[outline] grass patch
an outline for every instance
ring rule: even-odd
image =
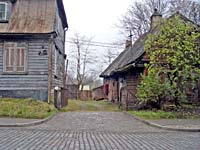
[[[0,98],[0,117],[6,117],[21,118],[38,119],[42,119],[50,116],[56,113],[57,110],[55,109],[53,105],[50,105],[44,102],[39,101],[32,99],[22,99],[4,98]]]
[[[187,115],[182,113],[176,112],[172,111],[174,112],[168,112],[160,110],[155,112],[153,111],[128,111],[129,114],[133,114],[144,119],[153,119],[151,120],[160,119],[195,119],[200,118],[200,116],[195,114],[193,114]]]
[[[128,113],[133,114],[139,117],[146,119],[173,119],[177,118],[175,113],[171,112],[167,112],[159,110],[160,111],[155,112],[151,111],[128,111]]]
[[[90,100],[86,101],[76,100],[69,100],[68,102],[68,106],[65,107],[61,109],[62,112],[77,111],[119,111],[118,107],[117,105],[112,103],[108,101],[94,101]]]

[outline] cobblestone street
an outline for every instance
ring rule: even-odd
[[[198,150],[200,149],[200,142],[199,144],[200,134],[198,133],[175,132],[153,128],[146,125],[137,121],[131,117],[122,113],[116,112],[94,112],[96,113],[88,112],[71,112],[69,113],[63,113],[59,114],[50,121],[45,124],[33,127],[21,128],[0,128],[0,150],[69,150],[132,150],[136,149],[141,150]]]

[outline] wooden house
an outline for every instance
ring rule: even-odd
[[[104,98],[104,93],[103,89],[104,89],[103,85],[92,89],[92,99],[95,100],[103,100]]]
[[[64,86],[64,82],[65,62],[66,58],[65,51],[65,33],[68,28],[67,20],[62,0],[0,0],[0,97],[33,98],[49,102],[55,88],[60,91]]]
[[[79,88],[77,84],[67,84],[67,98],[70,99],[78,99],[78,92]]]
[[[79,88],[78,84],[76,80],[70,77],[72,76],[68,75],[67,76],[66,82],[67,92],[67,98],[70,99],[78,99],[78,94]]]
[[[79,88],[80,97],[78,97],[82,100],[91,100],[92,98],[92,94],[91,85],[89,84],[83,84],[85,85],[81,85]]]
[[[130,107],[134,106],[135,102],[137,102],[136,96],[136,92],[137,86],[140,83],[141,79],[141,74],[146,73],[147,71],[144,66],[145,63],[149,63],[149,60],[147,54],[145,53],[144,46],[149,34],[157,34],[155,33],[159,31],[158,30],[157,26],[162,22],[162,15],[157,12],[157,10],[156,9],[154,13],[151,17],[151,27],[150,31],[144,34],[139,38],[135,41],[133,45],[131,41],[127,41],[125,50],[121,52],[121,54],[101,73],[100,77],[104,78],[104,94],[106,95],[109,100],[117,102],[121,105],[127,109]],[[191,21],[184,16],[178,13],[175,14],[170,17],[174,17],[175,15],[179,15],[182,20],[186,21]]]

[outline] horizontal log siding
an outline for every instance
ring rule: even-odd
[[[56,70],[55,66],[56,68],[55,62],[56,64],[55,59],[55,53],[57,50],[56,51],[55,46],[53,46],[52,53],[52,88],[56,87],[55,86],[61,87],[65,86],[63,85],[64,81],[63,83],[64,75],[64,70],[62,73],[62,71],[58,74],[57,75],[55,70]],[[58,63],[57,68],[58,69],[60,67],[64,69],[64,64],[62,63]],[[62,60],[58,60],[61,62],[65,60],[60,56],[60,57],[56,59],[60,59]]]
[[[104,77],[104,85],[108,84],[108,88],[109,92],[108,90],[108,95],[104,95],[104,97],[109,100],[112,101],[116,101],[117,103],[118,97],[118,81],[116,79],[110,78],[105,79]],[[104,92],[102,93],[104,94]]]
[[[3,71],[3,43],[4,42],[0,41],[0,73],[4,72]]]
[[[24,75],[13,75],[3,74],[3,42],[0,43],[0,90],[28,90],[26,89],[41,90],[39,89],[47,90],[48,84],[48,57],[47,55],[39,56],[38,53],[44,49],[48,51],[48,40],[28,40],[25,42],[28,42],[28,61],[27,59],[28,67],[28,73]],[[43,46],[44,48],[41,47]]]
[[[61,18],[59,16],[58,12],[58,8],[57,6],[56,13],[55,28],[54,30],[56,31],[57,35],[55,39],[54,40],[54,45],[52,51],[52,88],[54,88],[56,86],[60,87],[64,87],[64,79],[65,61],[63,55],[62,55],[57,51],[61,51],[62,54],[66,53],[65,52],[64,45],[65,44],[64,37],[64,30],[62,24]],[[56,66],[55,64],[55,52],[57,52],[57,59],[58,61]],[[55,73],[56,69],[57,69],[59,73]],[[55,48],[57,47],[58,49]]]
[[[117,87],[118,81],[117,83],[116,79],[110,79],[109,82],[109,88],[108,99],[112,101],[116,101],[117,103],[118,95],[118,85]]]
[[[140,84],[141,78],[139,74],[130,74],[126,76],[127,89],[128,97],[128,101],[136,101],[137,84],[138,86],[139,82]]]
[[[124,105],[123,107],[128,105],[129,108],[131,108],[137,100],[136,96],[137,88],[138,85],[141,81],[141,75],[139,74],[143,73],[144,69],[142,68],[135,68],[135,69],[129,72],[125,75],[124,76],[126,84],[126,86],[122,92],[122,105]]]

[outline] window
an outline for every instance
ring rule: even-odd
[[[25,73],[26,71],[26,43],[5,43],[4,58],[4,72],[9,73]]]
[[[0,20],[6,20],[7,16],[7,4],[2,2],[0,2]]]

